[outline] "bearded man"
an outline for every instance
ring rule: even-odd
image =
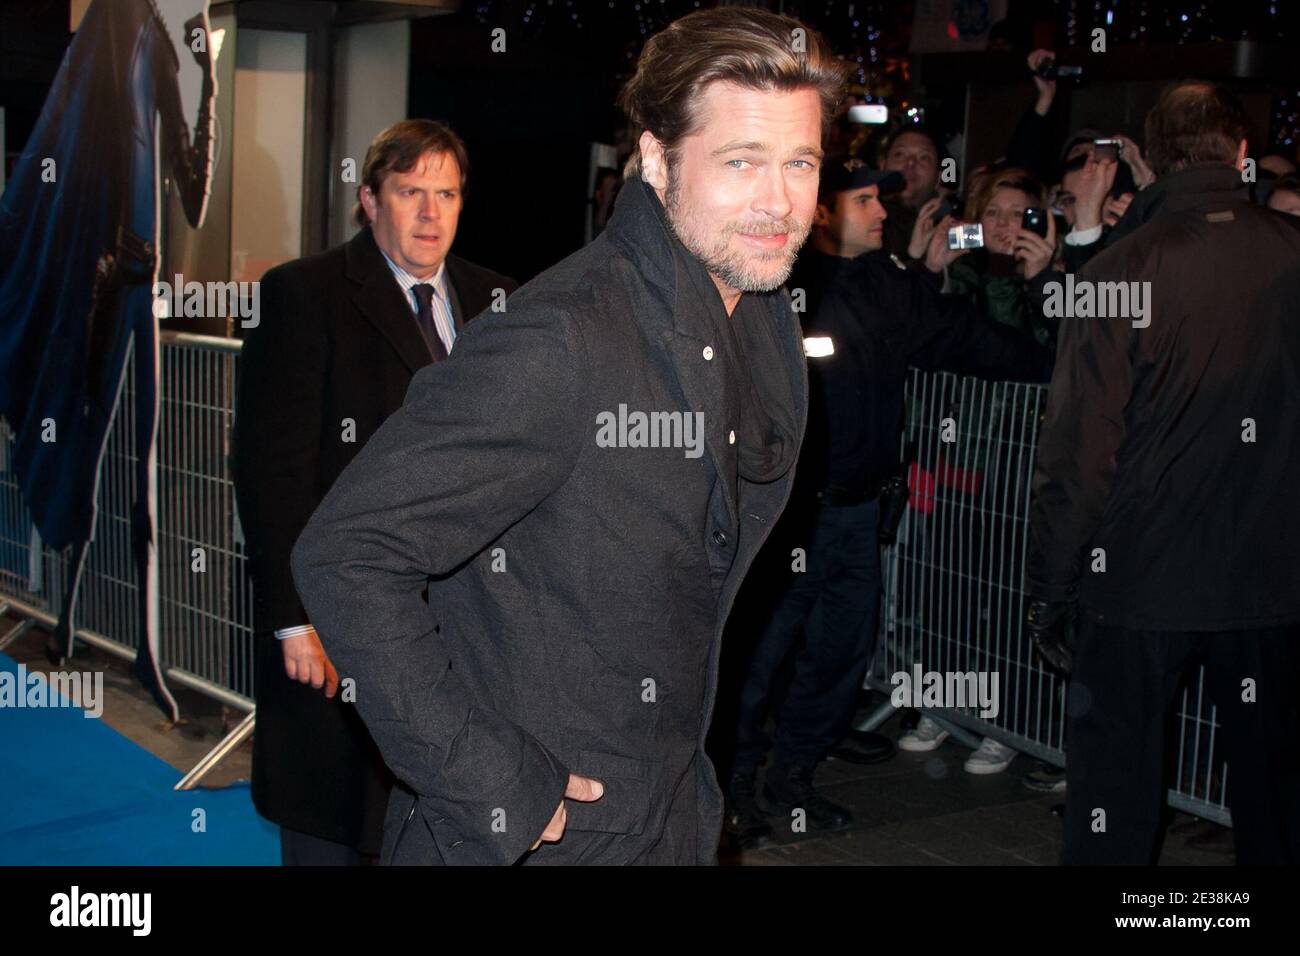
[[[468,324],[449,358],[416,373],[403,406],[381,426],[327,493],[293,549],[291,568],[304,605],[342,680],[353,679],[356,705],[399,782],[389,805],[383,862],[428,864],[711,863],[723,815],[721,790],[703,744],[715,697],[721,633],[741,580],[788,498],[806,415],[807,378],[799,324],[782,286],[809,231],[817,199],[822,139],[843,87],[844,69],[818,35],[796,20],[759,10],[725,8],[698,12],[675,22],[649,41],[619,101],[640,133],[610,224],[597,240],[513,293],[504,309]]]

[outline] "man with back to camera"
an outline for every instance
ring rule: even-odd
[[[1146,143],[1159,199],[1146,222],[1090,260],[1077,282],[1149,283],[1143,317],[1063,318],[1033,481],[1026,582],[1030,633],[1051,665],[1070,674],[1066,735],[1069,753],[1063,860],[1068,864],[1151,864],[1161,832],[1166,719],[1180,675],[1196,659],[1205,664],[1206,687],[1218,708],[1229,767],[1227,795],[1239,865],[1300,862],[1300,776],[1294,744],[1300,604],[1300,512],[1293,495],[1300,464],[1300,418],[1293,393],[1300,376],[1300,223],[1252,204],[1241,171],[1246,157],[1246,115],[1235,94],[1215,84],[1190,80],[1166,88],[1146,119]]]
[[[791,501],[744,592],[745,615],[729,653],[744,657],[749,643],[754,650],[744,667],[735,732],[735,754],[728,787],[728,829],[742,847],[760,845],[772,832],[755,787],[757,768],[772,750],[764,785],[765,802],[786,822],[797,807],[803,809],[809,831],[844,829],[852,823],[852,812],[823,796],[813,785],[814,770],[832,749],[838,759],[870,764],[893,756],[893,744],[881,734],[852,731],[851,722],[875,644],[881,575],[877,528],[883,486],[899,469],[899,434],[908,366],[1025,381],[1046,381],[1051,372],[1052,353],[1028,338],[989,321],[967,300],[939,294],[932,285],[882,250],[886,209],[881,196],[902,187],[898,172],[875,170],[858,160],[836,157],[825,161],[811,238],[787,285],[806,300],[801,322],[809,344],[810,398],[808,424]],[[793,676],[777,713],[775,741],[764,732],[779,669],[793,652]],[[1051,259],[1053,245],[1034,235],[1029,270],[1043,269]],[[946,223],[930,238],[931,256],[946,256]],[[790,558],[795,547],[804,551],[806,565],[795,571]]]
[[[292,565],[299,592],[340,674],[355,677],[357,706],[399,782],[390,805],[383,860],[395,863],[712,863],[722,823],[721,791],[702,744],[713,704],[721,632],[741,579],[788,497],[806,412],[806,374],[798,325],[782,286],[813,219],[823,135],[843,89],[844,68],[817,34],[794,19],[758,10],[724,7],[684,16],[649,41],[620,99],[640,137],[608,227],[595,241],[515,292],[505,310],[469,325],[451,358],[415,375],[404,406],[383,425],[327,494],[294,548]],[[416,595],[428,583],[427,607]]]
[[[241,524],[246,536],[255,601],[257,731],[254,738],[252,794],[259,813],[281,825],[282,861],[288,865],[344,865],[378,854],[392,777],[354,707],[337,695],[338,675],[295,591],[288,564],[291,547],[326,490],[384,420],[398,408],[416,370],[447,357],[467,321],[516,288],[514,281],[452,255],[469,168],[466,146],[448,126],[426,118],[401,121],[378,133],[364,157],[354,220],[361,230],[342,246],[270,269],[261,283],[264,320],[247,334],[241,355],[231,460]]]

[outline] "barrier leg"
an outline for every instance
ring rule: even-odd
[[[18,623],[15,627],[0,636],[0,652],[14,641],[36,625],[31,618],[26,618]],[[0,619],[10,611],[11,605],[9,601],[0,601]]]
[[[243,743],[254,730],[256,713],[254,709],[210,751],[174,786],[174,790],[181,791],[194,789],[208,773],[214,769],[231,753]]]
[[[873,732],[885,724],[892,716],[898,712],[895,706],[887,700],[879,705],[864,718],[854,724],[854,729],[861,732]]]

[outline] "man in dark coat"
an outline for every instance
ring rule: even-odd
[[[312,516],[291,557],[299,592],[341,674],[355,677],[358,708],[401,784],[391,801],[383,860],[396,863],[711,863],[723,821],[720,787],[703,745],[714,698],[721,633],[742,578],[787,500],[806,413],[806,372],[796,317],[782,288],[815,207],[821,139],[843,83],[843,69],[820,37],[797,21],[764,11],[725,7],[684,17],[650,40],[621,100],[641,135],[612,219],[598,240],[521,288],[500,314],[471,325],[450,360],[416,374],[405,403],[349,466]]]
[[[254,742],[252,794],[260,813],[281,825],[285,863],[348,863],[378,853],[391,776],[347,693],[336,695],[338,678],[297,596],[289,569],[289,550],[326,491],[379,426],[400,406],[414,373],[446,356],[468,320],[517,288],[513,281],[448,253],[455,235],[468,165],[463,143],[447,126],[426,119],[397,123],[377,136],[366,157],[356,217],[362,231],[343,246],[271,269],[261,283],[261,323],[246,336],[240,363],[232,461],[239,511],[248,549],[255,599],[257,727]]]
[[[1300,419],[1295,393],[1300,357],[1300,229],[1294,219],[1251,204],[1240,170],[1245,160],[1245,113],[1233,94],[1213,84],[1189,81],[1166,90],[1147,119],[1147,145],[1162,199],[1148,222],[1092,259],[1075,281],[1077,315],[1064,317],[1033,482],[1027,582],[1031,635],[1056,667],[1071,668],[1064,862],[1149,864],[1161,832],[1166,718],[1180,674],[1192,660],[1205,662],[1207,690],[1217,705],[1229,762],[1228,792],[1239,864],[1300,862],[1300,784],[1296,747],[1296,646],[1300,636],[1300,512],[1294,493],[1300,469]],[[1101,286],[1089,315],[1081,290],[1096,282],[1124,283],[1126,309],[1097,315]],[[1076,602],[1081,612],[1073,647],[1068,636]]]

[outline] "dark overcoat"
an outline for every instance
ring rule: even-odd
[[[788,498],[806,414],[807,378],[798,323],[786,291],[745,294],[729,320],[709,274],[675,237],[655,193],[638,179],[623,188],[610,224],[600,238],[516,291],[503,314],[487,314],[471,324],[449,359],[416,374],[404,404],[378,431],[327,494],[294,548],[291,567],[304,603],[340,673],[356,679],[357,707],[401,783],[390,803],[383,860],[397,863],[712,863],[722,822],[722,792],[702,745],[714,702],[721,634],[741,580]],[[605,794],[593,803],[568,801],[565,837],[528,853],[561,802],[570,771],[602,780]],[[685,430],[660,429],[653,448],[634,414],[702,415],[704,445],[692,453]],[[630,425],[611,436],[610,415]]]
[[[1209,163],[1174,172],[1143,191],[1142,222],[1090,260],[1073,282],[1075,306],[1061,324],[1057,361],[1047,401],[1033,480],[1025,586],[1034,598],[1077,602],[1094,622],[1140,631],[1226,631],[1277,627],[1300,622],[1300,513],[1294,489],[1300,470],[1300,321],[1300,220],[1253,204],[1240,172],[1225,163]],[[1096,292],[1091,309],[1082,306],[1084,288]],[[1133,301],[1146,302],[1145,315],[1134,315]],[[1091,315],[1105,298],[1107,315]]]
[[[400,406],[413,373],[434,361],[409,305],[375,243],[368,227],[344,245],[270,269],[261,282],[259,324],[246,333],[239,363],[232,457],[236,497],[254,589],[256,720],[251,794],[260,813],[283,826],[378,853],[391,777],[354,707],[340,696],[327,700],[322,690],[287,679],[275,630],[312,622],[299,600],[288,568],[291,547],[326,491],[385,419]],[[452,255],[446,259],[449,290],[459,336],[467,320],[492,304],[496,288],[507,294],[516,288],[514,281]]]

